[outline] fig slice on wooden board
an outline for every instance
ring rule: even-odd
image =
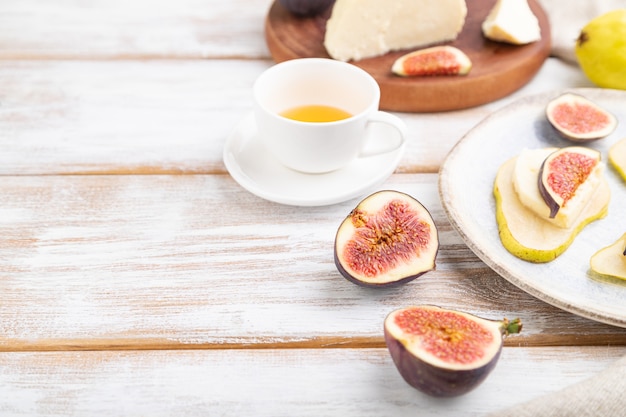
[[[605,137],[612,133],[616,128],[618,123],[617,118],[612,114],[587,98],[577,94],[569,93],[564,93],[549,102],[546,108],[546,115],[549,122],[561,136],[572,141],[583,142],[597,140]]]
[[[607,180],[602,177],[589,201],[571,227],[565,228],[558,226],[539,216],[521,202],[515,189],[512,180],[515,169],[517,156],[505,162],[498,170],[493,189],[496,205],[496,219],[500,238],[503,245],[510,253],[519,258],[530,262],[539,263],[549,262],[555,259],[567,249],[581,230],[588,224],[607,215],[610,198],[610,188]]]
[[[384,337],[391,356],[400,374],[408,384],[429,395],[439,397],[453,397],[467,393],[484,381],[496,365],[501,353],[504,335],[521,332],[522,324],[520,319],[496,321],[486,319],[464,312],[427,305],[419,305],[398,309],[390,313],[384,321]]]
[[[448,75],[465,75],[469,73],[472,67],[472,63],[470,59],[464,52],[457,48],[449,45],[443,45],[417,50],[406,54],[398,58],[392,66],[392,72],[397,75],[404,76],[425,76]]]
[[[612,244],[596,252],[590,259],[590,265],[591,271],[597,274],[622,279],[626,279],[626,232],[621,237]]]
[[[435,261],[439,246],[438,233],[437,228],[428,210],[418,201],[407,194],[391,190],[385,190],[374,193],[365,198],[348,214],[339,227],[335,237],[334,256],[336,267],[345,278],[356,284],[372,287],[383,287],[408,282],[435,268]]]
[[[540,194],[550,209],[550,218],[555,218],[560,209],[569,204],[573,204],[581,193],[586,193],[578,204],[585,205],[593,192],[593,187],[598,179],[602,174],[602,169],[600,164],[601,156],[600,152],[589,148],[576,146],[563,148],[551,153],[543,162],[539,171],[538,184]]]
[[[608,155],[609,162],[615,169],[626,182],[626,137],[617,142],[612,145],[609,150]]]

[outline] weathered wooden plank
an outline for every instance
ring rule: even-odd
[[[72,59],[221,58],[228,57],[269,58],[263,35],[264,19],[271,2],[270,0],[231,0],[227,1],[209,0],[152,1],[92,0],[77,2],[69,0],[55,0],[43,2],[35,0],[7,0],[0,3],[0,59]]]
[[[526,322],[525,333],[512,344],[573,344],[593,334],[594,338],[580,343],[625,344],[626,331],[581,319],[540,302],[503,280],[474,256],[450,226],[438,199],[436,174],[396,174],[381,188],[392,188],[414,195],[431,211],[440,229],[441,249],[438,256],[438,269],[398,288],[378,290],[360,288],[342,278],[333,263],[333,245],[335,230],[357,200],[326,207],[293,207],[269,203],[239,188],[228,175],[126,176],[5,176],[0,183],[0,294],[0,350],[41,350],[67,348],[173,348],[292,343],[323,344],[380,344],[382,320],[392,309],[409,304],[430,303],[461,309],[492,318],[519,316]]]
[[[224,173],[222,150],[225,140],[252,108],[251,88],[255,79],[272,62],[229,60],[207,61],[0,61],[0,175],[97,173],[116,174]],[[409,135],[406,153],[398,168],[398,172],[437,172],[447,153],[466,132],[493,111],[521,96],[569,86],[584,86],[588,85],[579,69],[555,60],[549,60],[536,79],[514,95],[481,107],[456,112],[429,114],[398,114],[407,124]]]
[[[497,367],[481,386],[462,397],[447,399],[431,398],[415,390],[404,382],[396,370],[386,349],[316,349],[108,352],[0,353],[0,413],[4,416],[74,416],[91,415],[108,416],[131,415],[168,416],[244,415],[267,416],[357,416],[429,416],[450,415],[479,416],[555,391],[601,372],[625,353],[623,348],[597,348],[505,348]]]

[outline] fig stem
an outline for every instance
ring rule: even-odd
[[[507,336],[510,334],[516,334],[521,332],[523,326],[520,318],[517,318],[511,321],[505,318],[504,318],[500,324],[500,328],[503,336]]]

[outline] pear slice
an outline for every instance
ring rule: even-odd
[[[592,271],[598,274],[622,279],[626,279],[626,232],[616,241],[612,244],[596,252],[590,259],[590,266]]]
[[[591,199],[572,226],[568,228],[562,228],[540,217],[521,203],[513,185],[513,177],[517,156],[505,162],[499,169],[494,184],[494,193],[496,204],[496,217],[500,238],[503,245],[510,253],[519,258],[530,262],[539,263],[550,262],[562,254],[572,243],[580,231],[588,224],[607,215],[610,198],[610,190],[608,182],[603,177]]]
[[[608,159],[610,164],[611,164],[626,182],[626,138],[623,138],[611,146],[608,153]]]

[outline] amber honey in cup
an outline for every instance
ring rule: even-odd
[[[292,107],[280,113],[281,116],[297,121],[306,122],[322,123],[338,121],[346,119],[352,116],[352,114],[340,108],[327,105],[303,105],[301,106]]]

